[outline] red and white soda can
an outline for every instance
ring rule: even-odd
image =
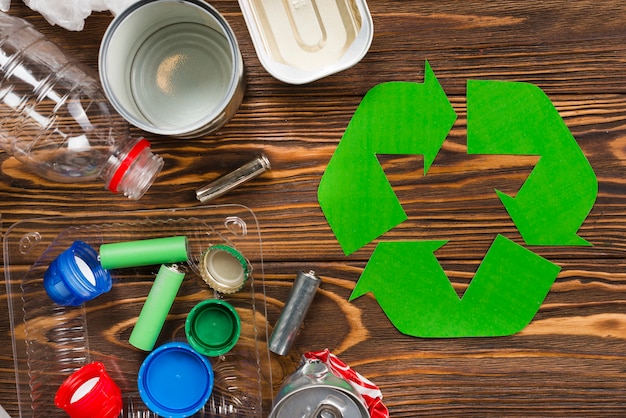
[[[355,371],[326,349],[321,351],[307,353],[303,355],[300,367],[290,376],[283,383],[275,400],[274,405],[269,418],[292,418],[296,416],[306,418],[389,418],[388,410],[382,402],[382,393],[378,387]]]

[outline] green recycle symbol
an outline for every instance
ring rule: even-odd
[[[402,333],[418,337],[467,337],[512,335],[523,329],[536,314],[560,271],[560,267],[498,233],[463,296],[459,297],[434,254],[447,241],[379,241],[351,295],[351,301],[371,291],[391,322]],[[514,197],[495,190],[527,246],[557,246],[592,245],[576,234],[596,201],[598,186],[595,173],[551,101],[539,88],[528,83],[467,80],[467,154],[531,155],[540,157],[534,168]],[[424,83],[390,82],[377,85],[368,92],[355,112],[322,177],[318,191],[319,203],[344,253],[348,256],[406,220],[407,216],[392,188],[377,158],[377,154],[398,154],[423,155],[425,176],[457,118],[456,113],[430,67],[426,61]]]

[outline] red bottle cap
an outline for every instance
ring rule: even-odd
[[[67,378],[57,391],[54,401],[55,405],[63,410],[72,418],[117,418],[120,414],[123,405],[121,391],[117,385],[106,372],[104,366],[101,362],[93,362],[84,366]]]
[[[144,138],[141,138],[133,147],[122,161],[110,180],[108,187],[112,192],[116,193],[118,192],[118,188],[124,176],[130,167],[140,153],[145,149],[150,147],[150,142]]]

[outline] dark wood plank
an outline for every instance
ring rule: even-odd
[[[380,0],[369,2],[375,25],[375,38],[367,56],[355,67],[305,86],[291,86],[271,78],[260,65],[236,1],[218,0],[210,2],[227,17],[237,35],[247,69],[248,88],[239,113],[218,134],[187,140],[150,136],[155,151],[166,159],[166,168],[148,194],[137,203],[112,196],[97,184],[65,185],[43,180],[29,173],[13,158],[0,154],[0,210],[3,234],[15,222],[40,216],[75,215],[198,205],[193,190],[263,151],[272,160],[272,171],[213,202],[244,204],[253,210],[261,227],[269,325],[275,324],[297,270],[314,269],[324,280],[290,356],[271,359],[275,386],[296,367],[301,352],[327,347],[381,387],[392,417],[441,416],[620,416],[626,411],[626,383],[623,364],[626,359],[626,66],[626,7],[621,2],[521,1],[512,2]],[[563,268],[534,321],[518,335],[498,338],[450,339],[420,339],[403,336],[391,325],[371,295],[348,303],[348,298],[374,248],[373,243],[347,257],[342,252],[317,203],[317,185],[360,99],[371,87],[386,81],[423,81],[425,59],[429,61],[459,117],[428,175],[424,177],[421,157],[380,157],[384,168],[409,217],[384,239],[446,239],[451,241],[436,254],[460,295],[467,286],[497,233],[521,242],[520,236],[493,191],[494,187],[513,194],[531,172],[537,158],[466,156],[466,81],[471,78],[535,83],[548,94],[596,172],[599,182],[599,198],[580,232],[594,247],[540,247],[533,250]],[[15,0],[9,13],[24,17],[86,64],[96,69],[99,42],[112,16],[99,12],[88,18],[83,32],[73,33],[48,25],[42,17]],[[6,296],[2,290],[0,300],[0,404],[14,417],[18,416]],[[133,127],[133,135],[144,134]]]

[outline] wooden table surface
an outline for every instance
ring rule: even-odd
[[[210,2],[225,16],[236,32],[246,67],[248,85],[243,103],[233,120],[213,136],[184,140],[150,136],[154,151],[165,158],[165,169],[141,201],[131,201],[103,190],[99,184],[59,184],[34,176],[7,154],[0,154],[0,209],[3,235],[14,222],[47,215],[76,215],[197,206],[194,189],[264,152],[272,161],[272,170],[211,203],[247,205],[257,216],[262,236],[268,324],[275,323],[298,270],[314,270],[323,280],[290,356],[271,359],[275,387],[295,368],[303,352],[326,348],[380,386],[392,417],[437,416],[601,416],[626,414],[626,33],[626,5],[619,1],[452,1],[378,0],[369,2],[376,32],[369,53],[354,67],[304,86],[287,85],[271,77],[260,65],[236,0],[215,0]],[[596,173],[599,184],[598,199],[579,233],[592,247],[537,247],[532,250],[563,268],[532,323],[516,335],[494,338],[421,339],[402,335],[392,326],[371,294],[349,303],[347,299],[372,253],[375,242],[345,257],[317,202],[319,181],[358,104],[369,89],[388,80],[422,82],[427,59],[459,117],[426,178],[421,157],[380,158],[409,219],[384,237],[388,239],[451,240],[437,255],[458,292],[463,292],[498,232],[520,243],[521,237],[493,191],[494,187],[514,195],[534,167],[536,157],[507,157],[467,156],[465,83],[469,79],[516,81],[535,84],[548,94]],[[76,33],[50,26],[41,16],[15,0],[9,14],[24,17],[83,62],[96,69],[99,42],[112,16],[98,12],[87,19],[84,31]],[[0,286],[0,404],[14,417],[19,417],[6,295]]]

